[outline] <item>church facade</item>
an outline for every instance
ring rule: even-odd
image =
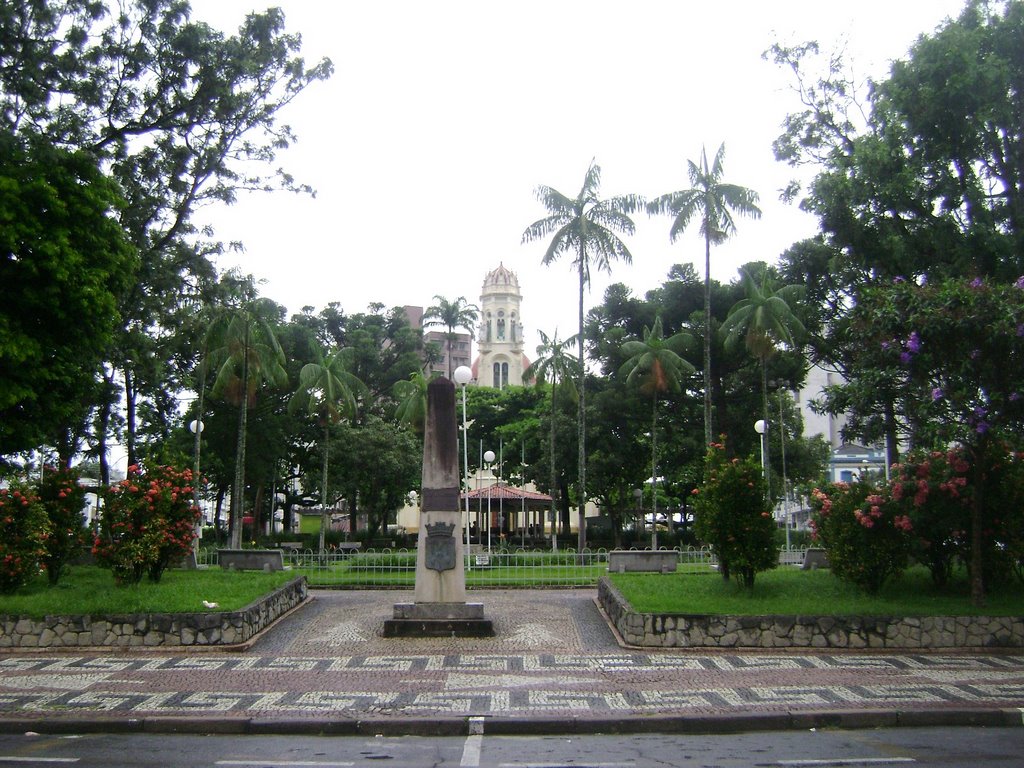
[[[525,384],[524,373],[529,366],[529,361],[524,353],[524,329],[521,312],[522,297],[517,275],[500,263],[497,268],[486,274],[481,291],[479,324],[477,330],[478,355],[472,366],[474,382],[479,386],[501,389]]]

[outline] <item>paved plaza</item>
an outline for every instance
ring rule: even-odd
[[[1013,653],[843,653],[653,650],[621,647],[596,604],[594,590],[470,591],[470,601],[481,602],[497,633],[494,638],[382,638],[381,631],[395,603],[409,601],[409,591],[313,591],[312,598],[241,651],[48,651],[0,653],[0,730],[116,729],[257,732],[281,731],[463,733],[470,727],[496,732],[533,729],[542,732],[684,729],[714,731],[793,727],[980,723],[1006,725],[1024,724],[1024,655]]]

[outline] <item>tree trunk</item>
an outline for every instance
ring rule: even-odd
[[[323,458],[322,465],[322,486],[321,509],[321,522],[319,536],[319,546],[318,550],[322,555],[325,550],[325,540],[327,525],[327,518],[328,514],[327,510],[328,488],[327,490],[328,474],[329,424],[325,421],[324,434]]]
[[[705,322],[704,337],[704,420],[705,446],[710,445],[712,441],[713,428],[712,424],[711,391],[711,314],[710,291],[710,236],[705,233],[705,274],[704,297],[704,318]]]
[[[657,406],[657,396],[656,391],[653,398],[652,427],[651,435],[652,441],[652,532],[651,545],[652,551],[657,551],[658,547],[657,532],[657,467],[656,428]]]
[[[126,426],[125,439],[127,454],[127,467],[138,463],[136,447],[136,393],[134,388],[132,375],[126,365],[124,369],[126,412]]]
[[[241,548],[242,511],[245,485],[244,481],[248,400],[248,354],[249,328],[247,323],[244,336],[242,373],[235,473],[234,485],[232,493],[230,524],[230,548],[237,549]]]
[[[987,451],[981,446],[976,449],[973,458],[973,479],[975,492],[971,508],[971,559],[970,566],[971,596],[972,606],[979,608],[985,606],[985,593],[983,573],[984,561],[983,532],[983,513],[985,498],[985,487],[986,475],[984,463],[987,457]]]
[[[557,482],[555,455],[555,432],[556,404],[555,400],[556,384],[552,380],[551,389],[551,405],[549,445],[550,465],[550,492],[551,496],[550,511],[551,537],[553,550],[557,548],[556,486]],[[540,529],[543,533],[543,524]]]
[[[579,305],[578,310],[579,332],[578,342],[579,348],[578,354],[580,382],[578,408],[578,552],[582,554],[586,546],[586,505],[587,501],[586,486],[586,454],[585,450],[586,418],[585,408],[584,321],[585,253],[581,245],[579,273]]]

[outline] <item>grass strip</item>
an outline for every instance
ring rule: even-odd
[[[753,590],[748,590],[735,581],[726,581],[717,575],[622,573],[610,574],[610,579],[637,612],[644,613],[711,615],[884,616],[1024,616],[1024,595],[1016,584],[1011,584],[989,594],[985,606],[979,609],[971,605],[969,583],[962,572],[944,589],[936,588],[925,568],[908,569],[899,580],[888,585],[877,595],[869,595],[840,580],[826,570],[806,571],[790,568],[779,568],[758,574]]]
[[[94,566],[75,566],[56,586],[50,587],[45,576],[35,579],[12,595],[0,596],[0,613],[41,618],[47,615],[86,615],[95,616],[119,613],[180,613],[209,611],[202,602],[218,603],[217,610],[227,611],[240,609],[296,577],[295,572],[229,571],[214,569],[166,571],[159,583],[154,584],[144,580],[136,585],[120,586],[115,584],[110,571]]]

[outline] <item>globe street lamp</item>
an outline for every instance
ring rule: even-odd
[[[456,384],[462,388],[462,410],[463,422],[462,426],[463,438],[464,477],[467,484],[465,495],[465,529],[467,564],[470,560],[471,549],[470,532],[470,502],[468,492],[468,426],[466,406],[466,388],[472,377],[472,370],[466,366],[458,366],[453,373],[453,377]]]
[[[487,538],[488,554],[491,554],[491,531],[492,527],[491,520],[491,493],[493,483],[488,486],[487,503]],[[486,450],[483,456],[485,462],[488,466],[488,471],[496,457],[494,451]]]
[[[194,457],[193,480],[192,480],[194,503],[197,509],[200,509],[199,487],[200,479],[200,462],[201,434],[204,428],[204,424],[199,418],[190,422],[189,427],[194,436]],[[194,556],[198,556],[198,541],[201,534],[202,513],[194,525],[196,529],[196,535],[193,540],[193,552]]]

